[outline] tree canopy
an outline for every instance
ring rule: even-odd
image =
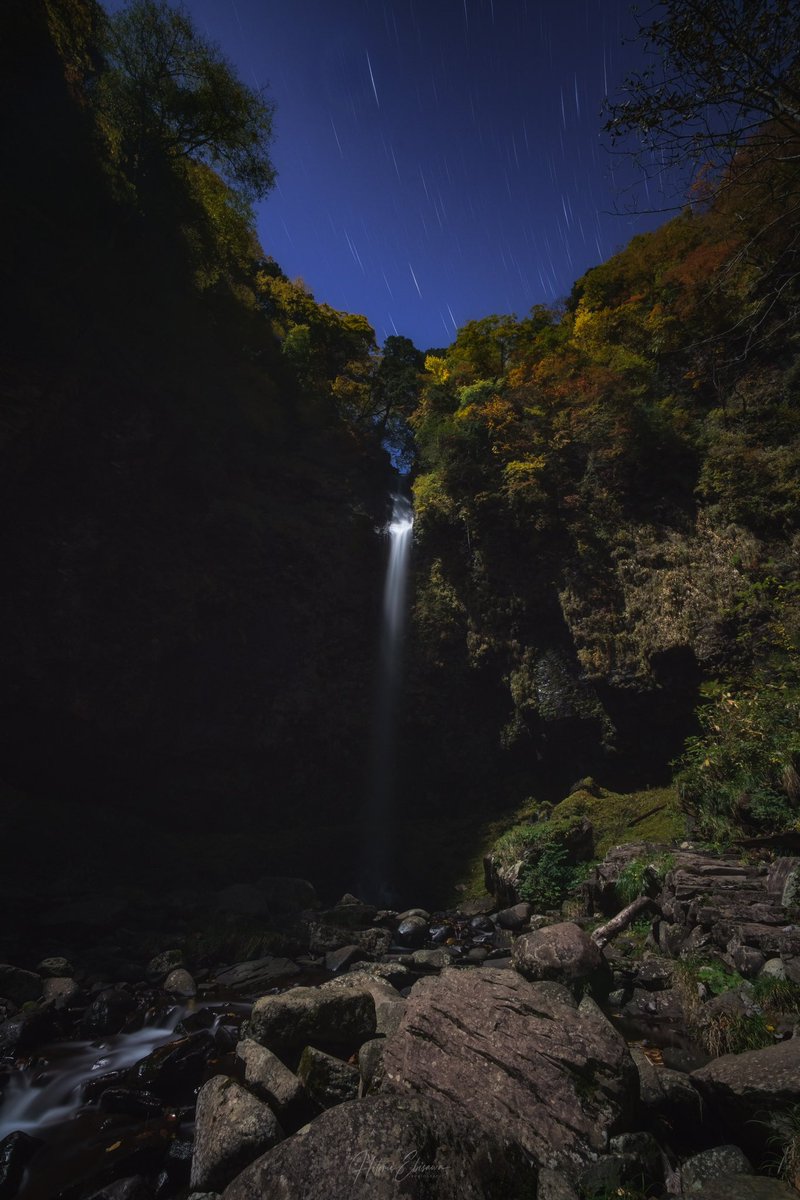
[[[216,46],[198,33],[186,11],[156,0],[133,0],[108,22],[105,48],[107,66],[97,83],[100,108],[118,138],[120,154],[134,181],[140,185],[162,157],[201,161],[218,171],[228,184],[251,200],[263,196],[273,184],[276,174],[268,153],[273,131],[273,106],[262,93],[244,84]]]
[[[626,77],[620,99],[608,103],[606,129],[615,144],[633,134],[639,138],[641,160],[656,163],[656,170],[726,168],[745,144],[755,142],[769,156],[781,151],[796,155],[796,142],[800,128],[800,9],[794,0],[665,0],[654,20],[640,21],[639,34],[652,65]]]

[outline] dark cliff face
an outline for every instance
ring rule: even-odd
[[[92,34],[102,15],[91,2],[37,2],[7,8],[8,29],[19,52],[13,74],[17,103],[9,140],[13,184],[2,203],[15,250],[6,258],[1,285],[9,314],[2,350],[4,417],[0,438],[2,592],[0,596],[0,718],[4,741],[2,779],[18,798],[3,843],[8,870],[24,872],[26,858],[75,872],[69,858],[83,855],[99,876],[123,878],[141,871],[143,856],[163,858],[184,880],[213,864],[224,879],[230,839],[245,870],[315,873],[315,845],[324,866],[331,859],[331,830],[357,817],[365,777],[384,549],[376,533],[390,479],[386,458],[301,387],[282,355],[268,319],[230,287],[198,292],[177,230],[195,217],[179,178],[166,212],[150,215],[131,203],[85,107],[86,83],[97,57]],[[100,862],[91,826],[116,811],[123,835],[112,862]],[[175,857],[180,831],[195,839],[194,853]],[[141,828],[137,853],[123,843],[127,823]],[[287,827],[308,833],[306,849],[282,836]]]

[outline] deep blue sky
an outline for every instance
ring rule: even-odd
[[[533,304],[565,297],[576,277],[664,217],[614,215],[631,207],[632,167],[607,153],[600,136],[602,99],[640,58],[639,46],[622,42],[635,31],[628,0],[184,0],[199,29],[217,43],[249,84],[267,85],[277,110],[273,160],[279,172],[278,186],[258,208],[258,229],[263,246],[291,277],[302,276],[319,301],[368,316],[380,341],[393,332],[407,334],[422,348],[449,343],[458,324],[494,312],[526,313]],[[643,191],[638,206],[649,206]]]

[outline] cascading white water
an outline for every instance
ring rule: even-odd
[[[406,613],[407,588],[413,535],[413,509],[405,495],[392,495],[392,514],[385,531],[389,541],[389,554],[384,591],[379,664],[372,755],[371,790],[367,819],[363,877],[365,889],[376,899],[388,901],[392,892],[390,855],[393,829],[396,767],[396,711],[402,664],[402,650]]]
[[[176,1007],[157,1024],[146,1025],[134,1033],[116,1035],[102,1041],[64,1043],[62,1047],[53,1047],[55,1054],[62,1053],[50,1063],[47,1050],[42,1052],[46,1065],[39,1061],[34,1067],[10,1074],[0,1108],[0,1140],[13,1131],[41,1134],[44,1129],[67,1121],[74,1117],[84,1102],[82,1092],[83,1086],[94,1078],[131,1066],[145,1058],[153,1049],[174,1039],[176,1026],[186,1011],[184,1007]]]

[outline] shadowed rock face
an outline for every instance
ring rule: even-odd
[[[224,1192],[224,1200],[362,1200],[397,1200],[398,1196],[427,1200],[524,1200],[535,1193],[535,1172],[514,1149],[501,1143],[496,1134],[488,1135],[451,1102],[409,1096],[383,1095],[345,1103],[323,1113],[310,1125],[247,1168]]]
[[[577,1004],[565,987],[551,982],[529,983],[510,970],[484,968],[468,972],[446,968],[439,977],[420,981],[412,991],[398,1032],[388,1040],[385,1051],[386,1088],[450,1099],[489,1131],[500,1129],[541,1166],[555,1167],[573,1175],[607,1147],[609,1137],[628,1128],[638,1097],[638,1074],[624,1042],[590,999]]]

